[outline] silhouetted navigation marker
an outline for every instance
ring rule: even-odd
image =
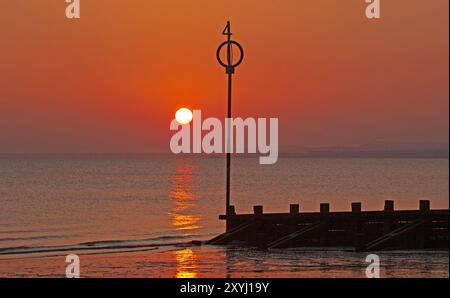
[[[235,72],[235,68],[241,64],[243,60],[244,54],[243,49],[241,45],[235,41],[231,40],[231,28],[230,21],[228,21],[226,26],[222,34],[227,36],[227,40],[222,43],[218,48],[216,53],[217,59],[220,65],[224,67],[228,76],[228,100],[227,117],[227,121],[230,121],[231,117],[231,107],[232,85],[232,76]],[[231,153],[231,131],[229,123],[227,126],[226,146],[227,158],[226,186],[226,206],[225,213],[230,215],[230,183]],[[235,63],[233,60],[233,46],[237,47],[240,53],[239,59]],[[226,45],[226,63],[222,61],[221,56],[221,51]]]
[[[244,56],[244,52],[242,47],[238,42],[231,40],[231,35],[232,35],[230,27],[230,22],[228,21],[226,26],[223,32],[223,35],[227,35],[227,40],[222,43],[218,48],[216,53],[217,59],[222,66],[226,69],[226,73],[230,75],[234,74],[234,69],[242,63]],[[238,59],[236,63],[234,63],[233,58],[233,45],[235,45],[238,49],[240,53],[239,59]],[[222,61],[220,54],[224,46],[227,46],[227,59],[226,63]]]

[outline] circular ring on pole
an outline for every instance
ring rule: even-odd
[[[226,45],[230,44],[230,46],[234,44],[235,45],[237,46],[240,52],[240,57],[236,64],[229,65],[233,68],[234,68],[241,64],[243,60],[244,56],[244,52],[242,47],[238,42],[234,41],[229,41],[231,42],[225,41],[218,47],[216,54],[218,62],[224,67],[227,68],[230,66],[224,63],[223,62],[220,57],[220,53],[223,47]]]

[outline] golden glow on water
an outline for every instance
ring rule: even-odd
[[[190,215],[175,215],[173,218],[173,226],[174,224],[176,230],[192,230],[197,229],[200,227],[196,224],[198,221],[198,217]]]
[[[197,196],[194,192],[194,170],[193,165],[189,160],[177,161],[174,173],[171,178],[171,189],[169,196],[173,203],[172,209],[170,213],[170,222],[176,231],[185,231],[190,233],[202,227],[199,225],[200,217],[195,213],[195,209],[197,202]],[[191,278],[198,277],[198,261],[194,251],[189,248],[184,249],[173,252],[176,262],[176,278]]]
[[[170,213],[171,225],[177,230],[193,230],[201,228],[199,224],[200,217],[193,212],[197,202],[197,196],[193,193],[194,174],[193,165],[188,161],[181,161],[176,165],[175,172],[171,179],[171,187],[172,189],[169,195],[174,205]]]
[[[175,230],[194,230],[200,228],[198,224],[200,217],[192,214],[187,214],[194,205],[193,201],[193,194],[181,191],[171,192],[171,197],[175,205],[171,212],[171,223]]]
[[[198,263],[197,258],[194,251],[189,248],[188,248],[174,252],[177,264],[176,269],[176,278],[193,278],[198,277]]]

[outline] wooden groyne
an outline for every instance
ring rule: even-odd
[[[330,206],[327,202],[320,204],[320,212],[300,212],[299,204],[291,204],[289,213],[263,213],[263,206],[254,206],[254,214],[236,214],[234,206],[230,206],[229,215],[220,215],[219,219],[226,220],[226,232],[210,240],[208,244],[222,245],[237,241],[264,248],[305,247],[309,246],[318,247],[334,246],[347,247],[353,247],[357,250],[366,251],[393,249],[431,249],[448,248],[448,227],[449,209],[430,210],[430,200],[420,200],[418,210],[394,210],[394,201],[386,200],[383,211],[362,211],[362,203],[351,203],[351,211],[345,212],[330,212]]]

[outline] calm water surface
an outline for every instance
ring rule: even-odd
[[[204,277],[275,276],[307,277],[314,276],[364,276],[366,264],[364,254],[352,252],[347,249],[298,249],[263,251],[254,248],[236,247],[190,246],[185,244],[192,240],[205,240],[223,231],[225,226],[218,219],[224,208],[225,159],[217,157],[126,156],[0,156],[0,276],[63,276],[65,271],[65,255],[74,252],[80,254],[82,259],[82,276]],[[365,210],[382,210],[385,199],[394,199],[397,209],[417,209],[419,199],[430,198],[433,208],[448,208],[449,188],[449,159],[330,159],[282,158],[273,166],[259,165],[257,158],[235,158],[232,169],[232,201],[238,213],[252,212],[252,205],[264,205],[265,212],[286,212],[290,203],[299,203],[302,211],[317,211],[321,202],[330,202],[332,210],[349,210],[351,202],[360,201]],[[434,252],[430,251],[404,252],[381,252],[382,276],[448,276],[448,251]]]

